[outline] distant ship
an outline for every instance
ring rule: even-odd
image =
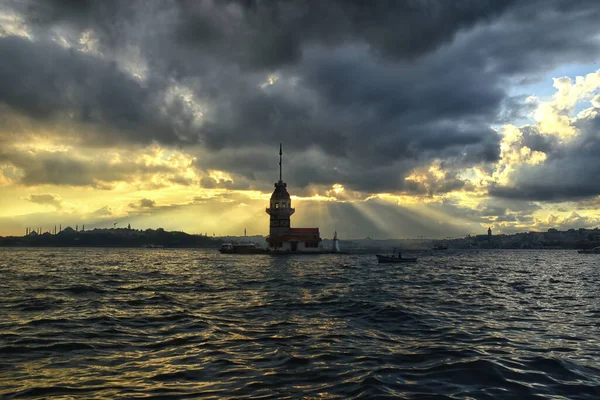
[[[578,253],[583,254],[600,254],[600,246],[594,248],[593,249],[579,250]]]
[[[449,247],[442,245],[444,244],[436,244],[433,246],[433,250],[447,250],[448,248]]]

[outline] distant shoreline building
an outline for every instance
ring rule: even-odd
[[[287,185],[282,179],[282,147],[280,143],[279,181],[274,184],[275,189],[270,199],[270,206],[266,209],[266,213],[270,215],[269,235],[266,240],[268,244],[268,250],[272,251],[295,252],[318,252],[323,251],[319,247],[321,241],[319,228],[291,228],[291,216],[296,210],[292,207],[290,195],[287,190]]]

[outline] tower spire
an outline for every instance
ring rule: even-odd
[[[280,172],[280,178],[279,180],[281,183],[282,179],[282,145],[280,142],[280,153],[279,151],[280,158],[279,162]]]

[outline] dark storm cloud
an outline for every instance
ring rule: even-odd
[[[590,60],[600,47],[596,39],[599,6],[589,1],[312,1],[304,2],[282,1],[129,2],[113,1],[37,1],[7,3],[23,16],[34,34],[34,41],[7,37],[0,40],[0,54],[13,62],[0,64],[0,102],[33,118],[67,118],[100,129],[82,135],[86,142],[146,144],[152,141],[179,147],[199,143],[204,149],[224,157],[208,157],[197,161],[198,169],[220,169],[242,177],[239,187],[261,187],[263,181],[270,182],[278,166],[263,161],[277,143],[284,142],[288,153],[285,175],[299,187],[340,183],[354,190],[422,193],[423,188],[404,180],[411,170],[439,159],[450,169],[495,162],[499,155],[499,137],[489,125],[519,116],[519,100],[506,94],[511,85],[564,63]],[[205,108],[202,124],[197,126],[182,100],[165,104],[164,97],[171,84],[189,87]],[[92,55],[65,49],[48,39],[58,27],[75,44],[83,32],[91,31],[101,54]],[[139,81],[124,71],[119,59],[134,47],[148,64],[147,78]],[[439,184],[439,191],[462,187],[459,180]],[[247,147],[264,158],[239,157]],[[316,148],[323,156],[310,161],[304,157]],[[273,85],[262,85],[272,73],[277,79]],[[235,151],[237,157],[222,156]],[[549,145],[540,139],[538,147]],[[204,184],[219,186],[205,179]]]
[[[595,0],[581,0],[577,1],[557,0],[541,1],[523,1],[515,3],[514,9],[506,13],[506,17],[493,29],[481,29],[478,35],[471,36],[470,45],[477,56],[470,58],[478,60],[493,73],[515,77],[520,80],[529,78],[525,74],[551,70],[559,64],[577,62],[597,62],[598,43],[595,37],[599,31],[596,22],[600,16],[600,8]]]
[[[261,69],[272,69],[299,61],[306,43],[324,43],[332,47],[349,42],[367,43],[375,53],[395,58],[414,58],[451,41],[458,32],[501,15],[515,1],[472,0],[452,2],[418,1],[378,1],[374,2],[333,0],[325,2],[314,0],[304,2],[245,0],[156,2],[138,1],[93,1],[33,0],[16,6],[32,25],[46,27],[59,24],[73,25],[81,30],[93,28],[107,45],[117,46],[131,24],[138,22],[139,13],[149,9],[162,12],[170,8],[176,19],[172,40],[185,44],[191,50],[209,54],[215,53],[241,65]]]
[[[39,120],[68,119],[85,125],[81,128],[84,139],[87,135],[90,142],[106,144],[116,141],[148,143],[154,140],[169,144],[194,141],[194,137],[185,137],[177,127],[189,125],[191,116],[186,114],[178,104],[172,104],[167,111],[168,115],[161,115],[160,108],[163,104],[159,96],[162,87],[162,83],[152,82],[143,85],[117,68],[116,64],[70,49],[66,49],[50,41],[37,42],[17,37],[0,38],[0,53],[3,59],[11,61],[0,63],[0,101],[18,112]],[[105,127],[102,132],[106,137],[94,137],[84,131],[95,126]]]
[[[62,112],[66,113],[75,108],[80,119],[85,120],[93,118],[100,112],[99,118],[105,118],[118,125],[120,121],[129,122],[134,126],[142,121],[142,113],[134,99],[138,98],[143,100],[147,97],[140,88],[114,68],[92,57],[73,51],[63,49],[51,42],[47,43],[33,42],[23,38],[13,37],[0,38],[0,53],[5,61],[0,65],[0,101],[33,117],[46,118]],[[95,106],[103,101],[116,102],[100,111]]]
[[[48,28],[56,26],[65,26],[77,32],[93,29],[99,40],[102,49],[119,46],[130,33],[129,27],[136,20],[136,16],[143,7],[143,1],[97,0],[49,0],[17,1],[13,0],[14,8],[21,12],[36,36],[46,36]]]
[[[445,2],[417,1],[323,1],[313,0],[303,2],[242,0],[215,2],[213,8],[202,2],[186,1],[180,3],[180,24],[177,30],[178,37],[191,47],[198,47],[207,52],[221,52],[224,45],[228,49],[227,57],[243,66],[258,69],[273,69],[286,65],[291,65],[299,61],[307,44],[325,44],[332,47],[349,42],[367,43],[375,53],[394,58],[414,58],[452,40],[458,31],[501,14],[512,2],[480,1]]]
[[[566,143],[560,144],[555,140],[542,140],[529,130],[525,130],[524,139],[529,137],[528,141],[547,153],[547,158],[544,164],[524,166],[519,170],[511,186],[492,187],[489,193],[495,196],[505,198],[554,202],[575,201],[583,199],[590,199],[600,195],[600,156],[600,129],[600,115],[595,117],[579,119],[575,124],[580,134]],[[596,112],[600,112],[600,108],[596,108]]]

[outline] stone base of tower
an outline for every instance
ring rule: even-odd
[[[267,238],[268,246],[269,244],[268,250],[274,252],[309,253],[318,253],[324,251],[319,246],[321,240],[318,228],[289,228],[289,230],[284,234],[276,236],[272,235]]]

